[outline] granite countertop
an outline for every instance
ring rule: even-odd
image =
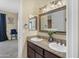
[[[66,57],[66,53],[56,51],[52,49],[50,49],[48,45],[50,43],[45,39],[44,39],[41,41],[37,42],[30,40],[32,38],[28,38],[28,41],[31,42],[36,45],[48,51],[61,57],[64,58]]]

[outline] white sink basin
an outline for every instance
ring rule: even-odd
[[[56,51],[61,52],[66,52],[66,46],[58,44],[54,42],[53,43],[49,43],[49,48],[50,48]]]
[[[30,39],[33,41],[41,41],[44,40],[36,37],[35,37]]]

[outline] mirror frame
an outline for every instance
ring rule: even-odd
[[[41,30],[41,16],[46,15],[52,13],[63,10],[66,10],[66,6],[62,6],[64,7],[60,7],[53,10],[51,10],[45,13],[39,14],[39,32],[49,32],[46,30]],[[66,32],[64,31],[56,31],[57,35],[58,34],[62,33],[60,34],[66,34]],[[66,23],[66,19],[65,17],[65,21]]]
[[[28,20],[35,19],[36,23],[35,21],[35,30],[31,30],[29,29],[29,31],[36,31],[37,29],[37,16],[33,16],[35,17],[28,18],[30,19]],[[27,26],[29,27],[29,25]]]

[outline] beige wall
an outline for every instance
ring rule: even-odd
[[[29,17],[29,15],[36,15],[37,16],[39,14],[39,8],[43,6],[50,2],[51,0],[22,0],[22,18],[23,18],[24,24],[26,23],[28,24],[28,17]],[[29,36],[31,34],[31,37],[32,35],[37,35],[38,34],[38,35],[42,35],[42,36],[49,36],[45,33],[38,32],[39,29],[37,31],[32,31],[30,32],[28,31],[28,28],[27,29],[24,29],[24,38],[23,39],[24,48],[23,48],[23,57],[26,57],[27,54],[27,45],[25,43],[27,39],[26,38],[27,38],[27,36]],[[62,37],[63,40],[65,37],[64,35],[55,35],[58,36],[60,38]],[[38,24],[40,23],[38,22]],[[39,27],[38,27],[39,28]]]

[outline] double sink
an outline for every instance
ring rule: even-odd
[[[61,45],[60,43],[52,42],[48,44],[49,48],[59,52],[66,52],[67,50],[66,46],[63,44]],[[32,40],[30,41],[40,42],[44,39],[37,38],[39,37],[35,37],[30,39]]]

